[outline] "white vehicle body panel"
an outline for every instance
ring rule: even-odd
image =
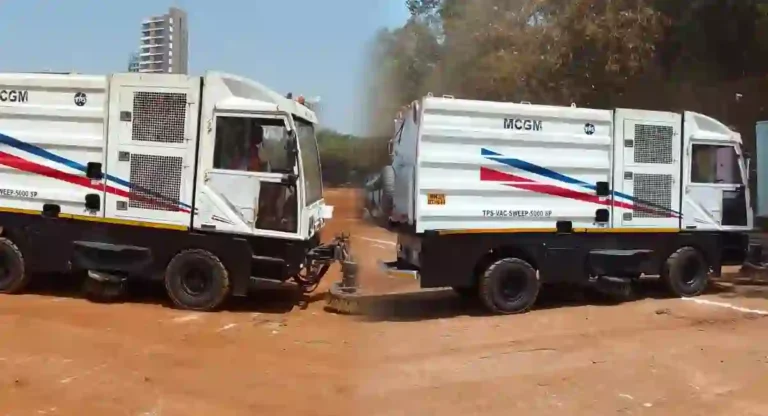
[[[279,183],[282,175],[241,172],[236,173],[217,171],[213,166],[216,132],[216,116],[234,116],[285,119],[290,129],[296,129],[288,116],[296,116],[312,123],[318,123],[315,114],[307,108],[272,91],[260,84],[244,78],[217,72],[210,72],[206,75],[203,96],[201,122],[204,127],[200,135],[201,144],[198,159],[197,197],[201,202],[199,215],[195,216],[193,228],[204,228],[215,224],[217,230],[291,239],[306,239],[314,235],[322,225],[324,201],[320,200],[307,207],[305,203],[303,181],[297,181],[298,207],[306,207],[299,210],[298,227],[296,234],[276,231],[255,229],[253,223],[258,213],[255,204],[261,182]],[[295,173],[302,178],[301,166],[297,165]]]
[[[0,207],[22,210],[40,210],[43,204],[58,204],[62,214],[86,215],[98,217],[103,216],[103,211],[88,213],[84,208],[83,202],[87,194],[101,191],[101,185],[93,185],[82,180],[88,160],[106,164],[106,147],[105,136],[107,128],[108,81],[106,76],[61,75],[55,74],[0,74]],[[86,103],[81,106],[75,105],[75,96],[79,93],[86,94]],[[72,183],[81,181],[85,186]]]
[[[128,179],[134,188],[131,196],[107,192],[105,199],[106,217],[172,224],[182,226],[189,225],[191,213],[199,101],[199,78],[182,75],[152,74],[116,74],[111,77],[109,114],[107,174],[115,177]],[[156,193],[166,197],[164,201],[153,199]],[[148,199],[135,198],[137,194]]]
[[[730,194],[738,193],[740,187],[748,183],[748,174],[741,150],[742,142],[740,135],[715,119],[697,113],[685,112],[685,134],[683,148],[686,162],[683,167],[684,186],[683,191],[683,228],[691,230],[719,230],[723,231],[749,229],[753,227],[754,216],[751,209],[747,209],[745,220],[741,225],[729,224],[728,218],[722,216],[728,213],[728,208],[724,206]],[[693,149],[695,145],[717,147],[715,154],[717,169],[716,182],[720,181],[728,183],[697,183],[692,178],[692,165],[694,161]],[[746,204],[746,207],[751,207],[750,194],[742,187],[744,201],[736,205]],[[737,154],[738,158],[732,157]]]
[[[227,74],[211,72],[202,77],[167,74],[116,74],[108,76],[90,76],[63,74],[0,74],[0,209],[39,212],[45,203],[58,205],[62,215],[143,223],[148,226],[164,226],[182,229],[215,227],[215,231],[298,240],[311,238],[332,215],[333,209],[326,206],[322,198],[306,205],[302,163],[295,163],[298,228],[290,233],[255,229],[259,192],[264,183],[284,183],[284,175],[216,170],[212,165],[217,114],[282,118],[290,130],[294,129],[294,118],[299,117],[314,126],[318,120],[311,110],[253,81]],[[84,202],[88,194],[100,195],[100,210],[86,210]],[[89,179],[86,175],[89,164],[100,164],[103,180]]]
[[[613,187],[614,191],[613,217],[613,227],[638,228],[678,228],[680,221],[679,209],[680,203],[680,147],[681,115],[674,113],[638,110],[618,109],[615,112],[615,143]]]
[[[465,100],[430,96],[413,103],[396,123],[392,165],[395,171],[394,207],[389,218],[394,222],[409,225],[416,234],[428,231],[552,231],[558,222],[571,222],[573,228],[581,230],[612,229],[668,231],[681,228],[703,230],[743,230],[752,228],[748,197],[743,205],[749,218],[744,224],[725,226],[718,224],[719,201],[737,194],[747,181],[739,136],[721,123],[702,115],[627,109],[607,110]],[[728,162],[739,168],[743,177],[726,185],[691,184],[690,141],[726,144],[740,155]],[[607,211],[608,221],[597,220]]]
[[[593,203],[560,196],[556,192],[577,193],[599,181],[608,181],[610,176],[612,116],[611,111],[508,103],[491,103],[443,98],[426,98],[423,103],[423,114],[418,151],[418,188],[415,212],[418,232],[433,229],[467,229],[550,228],[555,218],[573,221],[574,227],[598,227],[594,222],[595,208]],[[429,204],[428,194],[445,194],[445,205]],[[587,123],[594,125],[594,131],[590,136],[584,131]],[[537,132],[536,121],[547,124]],[[396,199],[397,204],[405,199]]]

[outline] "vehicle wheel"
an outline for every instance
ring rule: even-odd
[[[683,247],[678,250],[669,257],[664,266],[661,276],[668,290],[674,295],[680,297],[693,297],[702,294],[707,288],[709,281],[709,269],[708,265],[700,253],[695,248],[689,247]]]
[[[395,172],[393,167],[390,165],[384,167],[381,172],[380,179],[381,177],[381,187],[380,208],[383,215],[387,218],[391,215],[394,207],[395,181]]]
[[[165,274],[165,285],[169,296],[178,307],[185,309],[203,311],[212,311],[219,307],[227,298],[231,289],[227,270],[218,257],[205,250],[194,249],[183,251],[175,256],[167,266]]]
[[[540,287],[536,271],[529,263],[517,258],[505,258],[494,263],[487,268],[480,282],[479,295],[485,306],[493,312],[499,314],[515,314],[527,312],[534,304],[537,298]]]
[[[460,297],[465,299],[469,299],[474,298],[478,296],[478,288],[474,287],[452,287],[453,292]]]
[[[27,285],[30,279],[25,270],[25,266],[23,256],[21,252],[13,242],[5,238],[0,238],[0,293],[9,294],[13,294],[21,292]]]

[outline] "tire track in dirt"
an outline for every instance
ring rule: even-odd
[[[738,354],[744,346],[743,334],[766,330],[766,321],[742,321],[738,333],[700,332],[696,326],[679,331],[667,330],[663,334],[643,333],[622,340],[606,339],[578,346],[578,339],[569,340],[565,349],[531,354],[497,354],[490,351],[481,356],[473,355],[443,357],[438,354],[422,363],[400,363],[393,357],[390,362],[395,363],[387,369],[379,367],[369,371],[378,375],[358,391],[372,406],[397,403],[397,411],[420,414],[447,412],[453,414],[481,410],[486,414],[507,414],[512,408],[525,409],[525,413],[563,411],[567,414],[605,414],[627,409],[650,411],[642,405],[649,402],[657,414],[673,414],[659,411],[682,400],[687,404],[687,414],[699,414],[708,407],[705,399],[715,397],[719,399],[739,394],[757,384],[765,385],[764,370],[754,366],[767,366],[759,360],[768,353],[765,348],[750,355]],[[748,403],[760,403],[762,395],[745,395]],[[634,397],[631,403],[623,403],[622,394]],[[456,399],[472,391],[475,396]],[[600,402],[590,403],[595,396]],[[726,338],[726,347],[719,345]],[[410,372],[404,372],[403,367],[411,368]],[[732,371],[723,371],[727,365]]]
[[[626,329],[622,328],[585,332],[570,332],[490,343],[444,347],[426,351],[415,348],[392,355],[373,363],[367,372],[378,375],[358,390],[361,395],[374,402],[386,395],[393,402],[402,403],[396,398],[402,395],[408,406],[398,408],[410,412],[433,411],[449,411],[449,406],[433,408],[422,407],[406,399],[423,394],[428,398],[440,391],[446,399],[460,387],[477,389],[498,384],[505,384],[505,380],[517,380],[516,387],[524,380],[548,385],[566,373],[572,379],[590,379],[593,386],[600,380],[599,374],[611,379],[611,366],[638,368],[645,366],[655,367],[652,372],[644,371],[647,380],[657,377],[653,372],[681,375],[679,382],[686,386],[689,378],[677,363],[685,361],[686,354],[696,352],[705,359],[708,350],[718,348],[718,342],[728,344],[712,333],[723,334],[728,339],[730,327],[758,326],[757,330],[764,330],[768,325],[768,321],[755,320],[741,316],[724,316],[710,311],[702,316],[682,317],[686,323],[681,324],[664,317],[662,325],[641,325]],[[648,344],[648,339],[661,341],[666,339],[686,339],[686,344],[673,349],[660,349]],[[683,395],[705,393],[691,387],[685,387],[676,393]],[[451,339],[460,342],[471,337],[466,334],[458,334]],[[380,349],[386,350],[387,340],[375,339]],[[425,342],[416,342],[415,346],[423,346]],[[458,412],[457,408],[450,407],[450,412]],[[743,342],[733,348],[743,347]],[[423,334],[425,338],[433,334]],[[650,383],[646,390],[654,386]]]

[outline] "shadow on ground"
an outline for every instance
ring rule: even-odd
[[[364,303],[362,319],[369,321],[398,321],[403,322],[442,319],[461,316],[484,317],[490,315],[478,300],[461,298],[449,289],[401,293],[376,296]],[[540,291],[539,298],[533,310],[557,309],[586,306],[613,307],[626,303],[649,299],[667,299],[671,297],[659,279],[643,279],[635,288],[634,296],[629,301],[598,301],[591,297],[586,289],[578,287],[567,287],[561,286],[545,287]],[[733,292],[733,287],[714,282],[705,293],[725,296]]]
[[[479,300],[459,297],[451,289],[445,290],[425,290],[373,296],[362,303],[362,319],[369,321],[398,321],[403,322],[442,319],[462,316],[477,317],[489,316]],[[296,309],[302,309],[313,303],[325,301],[326,292],[321,290],[309,295],[302,294],[293,284],[282,284],[266,281],[254,281],[249,296],[244,298],[233,298],[225,304],[223,310],[234,312],[257,312],[269,314],[284,314]],[[646,278],[635,287],[635,295],[632,300],[624,302],[596,301],[583,289],[576,287],[543,287],[534,310],[558,309],[590,305],[604,307],[612,307],[630,302],[648,299],[666,299],[671,297],[659,280]],[[734,274],[715,279],[706,294],[715,295],[723,299],[748,298],[768,299],[768,280],[763,276],[755,276]],[[36,276],[26,293],[42,296],[85,299],[82,289],[82,281],[70,275],[51,275],[47,276]],[[122,299],[111,303],[126,303],[158,305],[169,308],[174,308],[161,283],[149,282],[133,282]]]
[[[721,278],[715,280],[716,284],[724,288],[723,292],[719,294],[719,297],[726,299],[744,298],[753,299],[761,299],[768,300],[768,272],[745,271],[745,272],[726,274]]]
[[[321,291],[306,295],[301,292],[295,285],[288,283],[283,284],[269,281],[253,280],[249,297],[234,297],[225,303],[222,310],[234,312],[257,312],[269,314],[283,314],[297,308],[302,309],[310,304],[325,300],[325,293]],[[62,298],[87,299],[82,289],[83,283],[82,279],[71,275],[46,275],[44,276],[35,276],[25,293],[41,296]],[[158,305],[168,308],[176,308],[168,297],[162,282],[132,281],[127,288],[125,296],[107,303],[114,304],[126,303],[131,304],[145,304]]]

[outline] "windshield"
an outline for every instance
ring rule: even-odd
[[[301,119],[295,118],[296,127],[300,151],[300,155],[303,172],[303,179],[306,195],[306,205],[308,206],[316,202],[322,198],[322,181],[319,152],[315,135],[314,125]]]

